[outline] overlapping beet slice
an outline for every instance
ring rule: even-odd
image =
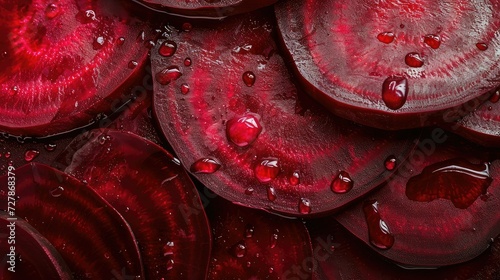
[[[500,5],[499,0],[478,1],[460,0],[449,2],[429,0],[407,1],[374,1],[330,0],[326,1],[310,0],[281,1],[276,6],[276,14],[282,40],[291,58],[291,62],[301,82],[312,96],[323,103],[336,114],[363,124],[386,129],[396,129],[422,126],[459,118],[462,104],[469,102],[467,107],[480,105],[479,98],[498,86],[500,74],[500,57],[496,51],[500,44],[500,18],[497,12]]]
[[[17,279],[21,280],[28,279],[38,280],[51,279],[71,279],[71,272],[57,250],[53,246],[50,242],[31,226],[26,222],[16,216],[10,216],[5,212],[0,212],[0,225],[4,234],[0,235],[0,251],[3,257],[2,262],[2,269],[0,272],[0,278],[6,280],[12,280]]]
[[[420,143],[418,148],[406,164],[401,166],[397,175],[382,188],[357,205],[339,214],[337,218],[347,229],[371,246],[379,253],[395,262],[409,266],[421,266],[434,267],[459,263],[472,259],[488,248],[492,239],[500,233],[500,214],[498,207],[500,200],[500,167],[499,156],[487,149],[477,146],[451,134],[447,134],[437,127]]]
[[[207,270],[210,251],[211,238],[207,220],[195,188],[178,161],[160,147],[153,143],[130,133],[111,130],[95,130],[81,136],[71,143],[54,164],[80,179],[86,181],[88,186],[101,195],[120,212],[130,225],[136,237],[143,257],[147,279],[204,279]]]
[[[120,90],[128,85],[128,80],[139,73],[146,59],[148,51],[143,42],[148,39],[148,25],[130,16],[119,1],[86,0],[82,1],[68,0],[62,1],[24,0],[22,1],[3,1],[1,8],[1,33],[5,35],[0,40],[0,80],[1,86],[0,105],[0,130],[15,135],[43,136],[64,132],[89,123],[99,114],[112,111],[117,101],[124,99]]]
[[[0,178],[0,198],[4,201],[8,201],[7,196],[11,196],[8,187],[8,182],[15,182],[15,214],[26,221],[48,240],[57,250],[66,262],[75,279],[83,279],[89,277],[100,279],[111,279],[115,277],[127,277],[133,279],[143,278],[142,263],[134,235],[121,215],[99,195],[78,180],[50,167],[36,163],[32,163],[11,171],[7,176]],[[6,208],[7,204],[0,206],[3,211],[14,211]]]
[[[310,238],[306,228],[301,221],[287,219],[265,213],[252,209],[244,208],[220,199],[212,200],[207,212],[212,226],[214,241],[208,279],[293,279],[299,273],[303,279],[312,279],[312,254]]]
[[[318,104],[314,103],[294,85],[281,57],[277,54],[272,35],[274,24],[272,18],[263,12],[256,14],[248,14],[228,19],[209,28],[193,27],[190,32],[182,33],[158,44],[152,51],[153,74],[156,80],[153,104],[156,117],[164,134],[185,166],[208,188],[225,198],[243,205],[296,216],[312,215],[335,210],[372,189],[388,178],[397,164],[405,158],[414,144],[407,132],[389,133],[360,126],[333,116]]]

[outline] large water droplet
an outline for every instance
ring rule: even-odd
[[[280,170],[279,164],[279,160],[276,158],[263,158],[259,163],[254,169],[254,173],[256,177],[259,181],[263,183],[268,182],[276,178]]]
[[[166,85],[175,80],[176,80],[182,76],[181,72],[177,66],[170,66],[166,68],[157,73],[155,77],[158,82],[163,85]]]
[[[396,160],[395,156],[391,155],[385,160],[384,165],[386,169],[386,170],[391,171],[395,169],[396,165]]]
[[[393,32],[383,32],[377,35],[377,39],[381,42],[387,44],[392,43],[394,40],[395,36]]]
[[[63,194],[64,190],[65,189],[61,186],[58,186],[58,187],[51,190],[50,193],[53,197],[59,197]]]
[[[331,184],[331,190],[336,193],[342,194],[347,192],[351,190],[353,187],[354,183],[350,176],[347,172],[343,171],[340,171],[336,177],[333,180]]]
[[[164,42],[161,45],[158,50],[159,54],[165,57],[170,57],[174,55],[177,49],[177,45],[174,41],[168,40]]]
[[[439,48],[441,43],[441,39],[439,35],[431,34],[429,34],[424,36],[424,43],[428,45],[429,46],[434,49],[438,49]]]
[[[45,15],[48,19],[52,19],[56,17],[60,12],[60,10],[57,4],[53,3],[52,3],[48,5],[47,6],[45,10]]]
[[[252,113],[248,113],[243,116],[233,118],[228,121],[226,125],[226,136],[230,141],[238,146],[242,147],[247,146],[254,142],[258,137],[262,131],[262,127],[259,122],[260,116]]]
[[[174,253],[174,242],[170,241],[163,246],[163,256],[172,256]]]
[[[248,72],[244,72],[242,76],[243,82],[244,82],[246,86],[250,87],[253,86],[256,80],[256,77],[254,73],[250,71],[246,71]]]
[[[30,149],[26,151],[25,150],[24,158],[26,162],[30,162],[34,160],[40,153],[38,150],[34,149]]]
[[[386,79],[383,83],[382,90],[382,98],[386,106],[392,110],[396,110],[402,107],[405,103],[407,98],[408,92],[408,83],[406,78],[398,76],[391,76]]]
[[[394,242],[394,237],[391,233],[387,225],[384,220],[382,220],[378,207],[378,202],[375,200],[369,200],[364,202],[363,206],[363,210],[367,224],[369,233],[369,239],[371,244],[376,247],[380,249],[389,249],[393,246]]]
[[[202,158],[193,163],[190,168],[190,171],[197,174],[211,174],[217,171],[221,166],[221,165],[217,160],[210,158]]]
[[[307,214],[311,213],[311,204],[310,200],[305,198],[301,198],[299,202],[299,213],[302,214]]]
[[[421,67],[423,66],[424,62],[424,61],[422,57],[419,53],[413,52],[409,53],[405,56],[405,62],[408,66],[416,68]]]

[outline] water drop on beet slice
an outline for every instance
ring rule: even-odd
[[[0,271],[0,276],[5,280],[18,280],[31,279],[35,280],[54,279],[71,279],[71,272],[63,259],[59,253],[49,241],[35,229],[19,217],[15,216],[10,216],[5,212],[0,212],[0,225],[4,234],[0,235],[0,249],[2,253],[4,263]],[[10,266],[7,262],[12,258],[4,256],[11,253],[10,248],[11,244],[15,246],[15,272],[7,270]],[[9,242],[9,238],[11,230],[12,223],[15,223],[14,236],[15,243]]]
[[[301,221],[286,219],[263,212],[235,205],[221,199],[212,200],[207,212],[212,226],[214,239],[211,262],[210,263],[208,279],[290,279],[295,274],[297,269],[304,279],[311,279],[312,273],[312,259],[313,255],[307,230]],[[252,234],[248,234],[250,229]]]
[[[127,97],[131,95],[129,87],[131,78],[139,75],[146,61],[148,49],[134,39],[140,31],[149,29],[147,24],[140,22],[129,14],[119,1],[86,1],[85,5],[74,0],[57,1],[57,16],[49,8],[47,17],[47,5],[29,0],[22,2],[11,1],[2,5],[1,33],[6,35],[0,39],[0,52],[7,54],[0,59],[0,104],[0,130],[14,135],[45,136],[72,130],[85,125],[94,120],[99,113],[111,112],[117,101],[123,102],[123,90],[128,88]],[[129,61],[134,61],[133,67],[128,67]],[[146,31],[145,36],[151,36]]]
[[[490,239],[500,234],[500,213],[498,207],[500,200],[500,161],[494,151],[472,143],[439,128],[434,128],[423,135],[420,142],[412,155],[405,162],[401,162],[398,170],[392,179],[379,190],[368,196],[367,200],[377,200],[379,213],[388,226],[394,238],[394,245],[389,250],[380,250],[370,245],[375,251],[397,263],[408,266],[435,267],[465,262],[481,254],[490,245]],[[363,202],[349,208],[336,216],[337,220],[356,236],[368,244],[368,231],[363,210]]]
[[[445,121],[443,114],[487,93],[497,86],[500,75],[500,58],[490,49],[498,49],[500,45],[500,17],[496,12],[500,3],[498,0],[458,0],[444,6],[439,0],[423,1],[396,1],[332,0],[323,1],[313,0],[292,0],[278,2],[275,7],[281,42],[299,81],[310,94],[339,116],[367,125],[391,130],[423,126]],[[380,90],[385,78],[391,76],[401,76],[408,79],[408,95],[405,104],[397,110],[385,105],[380,95]],[[379,34],[396,30],[395,41],[389,44],[382,43],[391,41]],[[482,51],[475,45],[486,41],[489,49]]]
[[[99,279],[112,279],[115,274],[124,272],[134,277],[143,277],[142,263],[135,237],[123,217],[107,202],[95,192],[78,180],[50,167],[36,163],[31,163],[15,169],[16,179],[16,194],[20,197],[16,202],[15,214],[24,219],[51,243],[61,255],[70,269],[75,279],[84,278],[89,275]],[[2,194],[2,200],[6,201],[7,186],[8,178],[5,176],[0,178]],[[53,196],[51,191],[59,187],[65,188],[63,194],[59,196]],[[1,206],[5,211],[7,206]]]
[[[94,130],[79,137],[69,145],[55,162],[64,163],[58,166],[78,178],[86,181],[88,186],[104,197],[127,220],[139,243],[147,279],[202,279],[206,274],[210,250],[210,233],[205,214],[196,190],[187,174],[171,155],[155,144],[131,133],[112,130]],[[169,250],[166,254],[165,247]]]
[[[277,52],[269,56],[270,50],[276,47],[272,37],[274,26],[271,16],[264,10],[259,13],[243,15],[228,19],[209,28],[194,28],[188,33],[182,33],[171,38],[178,46],[176,54],[171,57],[162,57],[156,50],[152,50],[152,63],[153,73],[170,65],[180,65],[187,56],[195,61],[191,67],[180,67],[183,75],[166,86],[155,82],[153,105],[156,118],[164,134],[187,169],[200,158],[215,158],[221,165],[220,169],[212,174],[194,174],[205,186],[228,200],[251,207],[298,216],[312,215],[335,210],[366,193],[386,180],[392,172],[384,167],[384,160],[392,154],[401,162],[409,153],[413,145],[413,138],[406,132],[392,133],[360,126],[331,115],[327,110],[312,100],[294,85],[292,76],[288,72],[283,60]],[[340,170],[347,172],[355,184],[350,190],[340,194],[332,191],[330,185]],[[250,88],[241,81],[241,74],[251,70],[259,80]],[[188,96],[179,92],[179,86],[185,83],[193,85]],[[299,203],[303,199],[310,201],[310,211],[300,210]],[[300,180],[290,179],[293,173],[300,174]]]

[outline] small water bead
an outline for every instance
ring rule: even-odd
[[[301,198],[299,202],[299,213],[302,214],[310,214],[311,212],[311,204],[310,200],[305,198]]]
[[[54,151],[57,147],[58,146],[54,143],[48,143],[44,145],[45,150],[49,151],[50,152]]]
[[[134,69],[138,66],[138,62],[133,60],[131,60],[130,62],[129,60],[128,67],[130,69]]]
[[[336,193],[341,194],[349,192],[353,187],[354,183],[350,176],[347,172],[343,171],[340,171],[336,177],[333,180],[331,184],[331,190]]]
[[[163,246],[163,256],[170,256],[174,254],[174,242],[170,241]]]
[[[382,32],[377,35],[377,39],[381,42],[387,44],[389,44],[393,42],[395,37],[395,34],[392,32]]]
[[[192,24],[188,22],[182,24],[182,29],[184,32],[188,32],[192,30]]]
[[[50,192],[51,196],[56,197],[54,198],[60,197],[63,193],[64,192],[64,188],[62,186],[58,186],[57,188],[51,190]]]
[[[254,188],[250,187],[249,187],[245,190],[245,194],[248,195],[252,195],[254,192]]]
[[[52,19],[59,15],[60,11],[59,7],[54,3],[52,3],[48,5],[45,10],[45,15],[48,19]]]
[[[250,71],[245,71],[242,76],[243,82],[244,82],[246,86],[251,87],[253,86],[256,80],[256,77],[254,73]]]
[[[171,257],[170,259],[168,259],[166,263],[166,267],[167,271],[172,270],[174,266],[174,261]]]
[[[155,41],[151,40],[147,40],[144,42],[144,46],[149,49],[151,49],[155,47],[156,45]]]
[[[253,225],[248,224],[246,227],[245,232],[245,238],[252,238],[254,234],[255,228]]]
[[[98,50],[98,49],[102,48],[105,42],[105,40],[103,36],[100,36],[96,38],[93,43],[93,48],[94,50]]]
[[[122,45],[125,43],[125,38],[123,37],[119,37],[117,41],[117,44],[121,46]]]
[[[369,233],[369,239],[371,244],[376,247],[383,250],[389,249],[393,246],[394,242],[394,237],[390,232],[389,228],[385,222],[381,217],[378,207],[378,202],[375,200],[369,200],[364,202],[363,206],[363,210],[367,224]]]
[[[210,158],[201,158],[193,163],[190,168],[190,171],[197,174],[211,174],[217,171],[221,166],[221,165],[217,160]]]
[[[280,169],[279,164],[279,160],[276,158],[263,158],[259,163],[254,169],[254,173],[256,177],[259,181],[263,183],[268,182],[276,178],[279,173]]]
[[[276,229],[275,233],[272,234],[270,242],[270,247],[271,249],[276,247],[278,240],[279,236],[277,231]]]
[[[186,94],[189,93],[190,89],[189,85],[185,83],[184,82],[181,86],[181,92],[182,94]]]
[[[488,106],[487,110],[488,109],[490,111],[493,109],[492,106]]]
[[[389,109],[396,110],[402,107],[406,102],[407,97],[408,93],[408,83],[406,78],[399,76],[391,76],[385,79],[382,86],[382,98],[385,104]]]
[[[79,12],[76,16],[76,18],[79,22],[83,24],[87,24],[92,22],[96,20],[96,14],[94,10],[87,10],[85,11]]]
[[[291,177],[289,179],[290,184],[293,186],[295,186],[299,184],[300,182],[300,173],[298,171],[294,171],[296,172],[293,172]]]
[[[434,49],[438,49],[440,47],[441,41],[441,37],[438,35],[433,34],[429,34],[424,36],[424,43]]]
[[[386,170],[391,171],[395,169],[396,165],[396,160],[395,156],[391,155],[386,159],[384,163]]]
[[[11,157],[11,153],[9,152],[5,152],[4,157],[5,155],[6,160],[7,159]]]
[[[486,51],[488,49],[488,45],[485,43],[477,43],[476,46],[480,51]]]
[[[267,187],[267,196],[268,200],[272,202],[276,200],[277,197],[276,192],[274,188],[275,187]]]
[[[192,65],[192,61],[191,58],[187,57],[189,58],[185,58],[184,63],[185,66],[188,67]]]
[[[161,56],[168,57],[170,57],[174,55],[177,49],[177,45],[174,41],[168,40],[164,42],[163,42],[160,47],[159,46],[158,52]]]
[[[238,258],[241,258],[245,256],[247,248],[246,249],[246,245],[243,241],[236,244],[233,249],[234,256]]]
[[[249,145],[255,141],[261,133],[263,128],[260,124],[260,115],[252,113],[248,113],[243,116],[239,117],[235,117],[229,120],[226,124],[226,135],[229,140],[236,145],[240,147],[244,147]]]
[[[489,101],[492,103],[497,103],[500,99],[500,91],[497,90],[490,98]]]
[[[177,66],[170,66],[166,68],[157,73],[155,77],[158,82],[163,85],[167,85],[171,82],[175,80],[176,80],[182,76],[181,72]]]
[[[24,158],[26,162],[30,162],[34,160],[35,158],[39,156],[40,152],[38,150],[34,149],[30,149],[26,151],[25,150]]]
[[[421,67],[423,66],[424,62],[424,61],[422,57],[419,53],[413,52],[409,53],[405,56],[405,62],[408,66],[416,68]]]

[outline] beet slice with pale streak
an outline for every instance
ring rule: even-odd
[[[177,160],[159,146],[134,134],[112,130],[94,130],[83,135],[74,140],[54,163],[66,172],[84,181],[121,213],[130,225],[137,239],[145,267],[146,279],[205,279],[210,254],[211,238],[208,223],[197,192],[189,177]]]
[[[87,124],[95,119],[99,114],[111,111],[117,100],[121,100],[121,88],[127,87],[129,78],[140,73],[148,52],[143,40],[147,38],[148,25],[130,16],[120,1],[86,0],[82,1],[68,0],[62,1],[24,0],[22,1],[4,1],[1,6],[0,30],[3,35],[0,39],[0,93],[0,130],[15,135],[44,136],[67,131]]]
[[[335,210],[366,193],[387,179],[396,165],[406,157],[413,146],[412,138],[405,131],[396,134],[360,126],[333,116],[318,104],[314,103],[294,85],[281,57],[277,54],[272,36],[274,25],[271,18],[262,13],[244,15],[228,19],[209,28],[195,27],[189,32],[182,33],[158,44],[152,51],[152,67],[156,82],[153,102],[154,112],[164,134],[185,166],[207,187],[224,198],[243,205],[296,216],[312,215]],[[388,169],[384,166],[387,159]]]
[[[0,236],[0,250],[3,256],[2,260],[2,268],[0,271],[0,279],[9,280],[21,280],[30,279],[34,280],[57,279],[67,280],[72,279],[71,272],[59,253],[48,240],[35,229],[26,222],[16,216],[10,216],[5,212],[0,212],[0,225],[2,229],[2,233]],[[11,246],[14,246],[15,251],[11,251]]]
[[[221,199],[212,200],[207,212],[212,226],[214,241],[208,279],[291,279],[296,271],[300,272],[304,279],[311,279],[313,262],[310,238],[306,228],[300,220],[290,220],[253,209],[244,208],[230,203]]]
[[[500,202],[500,165],[499,156],[490,150],[475,145],[452,134],[447,134],[437,127],[420,144],[408,161],[399,168],[397,174],[383,188],[369,196],[365,200],[337,215],[337,220],[356,236],[374,248],[380,254],[398,263],[408,266],[434,267],[459,263],[472,259],[488,248],[492,239],[500,233],[500,213],[498,209]]]
[[[124,277],[131,279],[143,279],[142,262],[135,238],[129,226],[120,214],[100,196],[80,181],[48,166],[36,163],[31,163],[12,171],[9,175],[0,178],[0,197],[3,201],[7,201],[8,189],[8,182],[14,180],[16,184],[15,193],[15,215],[19,216],[31,225],[53,245],[65,260],[75,279],[84,279],[90,277],[98,279],[110,279]],[[1,209],[5,211],[13,211],[2,204]]]
[[[444,121],[448,122],[460,117],[461,105],[469,101],[468,106],[478,107],[482,96],[497,87],[500,82],[500,54],[496,51],[500,46],[500,17],[498,13],[500,1],[496,0],[481,1],[459,0],[448,2],[429,0],[407,1],[319,0],[289,0],[276,4],[276,15],[282,40],[291,58],[291,63],[300,80],[310,94],[338,115],[367,125],[391,130],[422,126]]]

